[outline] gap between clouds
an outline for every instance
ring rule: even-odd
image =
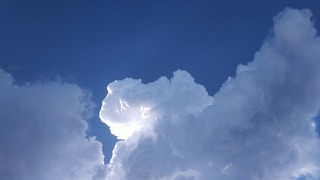
[[[238,65],[236,77],[228,79],[214,96],[210,96],[202,85],[197,84],[187,71],[176,71],[171,79],[163,77],[153,83],[145,84],[130,78],[108,84],[108,94],[103,103],[100,113],[101,120],[109,126],[112,133],[121,139],[115,146],[110,163],[106,166],[103,161],[102,144],[93,138],[86,138],[86,114],[91,112],[92,104],[87,93],[75,84],[60,82],[54,82],[17,85],[10,74],[0,70],[0,179],[52,180],[59,179],[65,180],[80,179],[135,180],[148,179],[152,180],[211,179],[231,180],[236,179],[250,180],[299,179],[318,179],[320,170],[320,144],[314,120],[320,109],[320,41],[312,22],[310,10],[286,9],[274,18],[274,27],[271,34],[266,40],[252,62],[247,65]]]
[[[101,120],[109,126],[112,133],[119,139],[114,148],[112,157],[108,166],[107,180],[139,180],[143,179],[158,180],[181,180],[185,179],[204,180],[216,179],[231,180],[237,179],[246,180],[267,180],[316,179],[320,177],[320,143],[314,119],[318,115],[320,104],[320,40],[311,18],[313,14],[308,10],[299,10],[287,8],[274,18],[274,26],[270,35],[263,44],[260,51],[256,53],[253,61],[246,65],[238,65],[236,77],[228,79],[214,96],[210,96],[202,85],[196,83],[189,73],[180,70],[176,71],[171,79],[163,77],[152,83],[144,84],[139,80],[129,78],[109,84],[107,97],[103,100],[100,115]]]

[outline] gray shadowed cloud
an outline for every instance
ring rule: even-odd
[[[103,160],[102,147],[101,143],[92,138],[86,138],[86,134],[87,124],[85,119],[92,111],[93,104],[89,99],[89,94],[76,85],[62,82],[53,82],[18,85],[13,83],[13,79],[11,75],[0,69],[0,165],[0,179],[7,180],[80,180],[105,179],[105,168]]]
[[[109,163],[107,179],[118,180],[139,180],[143,179],[166,180],[172,179],[177,180],[209,180],[214,179],[233,180],[237,179],[246,180],[267,180],[316,179],[320,177],[320,143],[316,129],[314,119],[318,115],[320,104],[320,40],[311,20],[312,13],[308,10],[298,10],[289,8],[274,17],[274,26],[271,33],[255,56],[253,61],[246,65],[238,65],[236,77],[228,79],[214,96],[210,96],[202,85],[196,83],[190,74],[185,71],[176,71],[171,79],[163,77],[152,83],[144,84],[139,80],[128,78],[120,81],[116,81],[108,85],[108,96],[104,99],[100,114],[101,120],[109,126],[112,133],[121,140],[115,145],[112,158]]]

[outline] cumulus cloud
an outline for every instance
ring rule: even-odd
[[[89,98],[89,94],[74,84],[59,82],[39,83],[19,85],[15,84],[11,75],[0,69],[0,175],[0,179],[9,180],[80,180],[105,179],[105,168],[103,160],[102,147],[101,143],[97,141],[93,137],[89,138],[86,137],[87,124],[85,120],[91,112],[93,105]]]
[[[143,179],[182,180],[207,180],[216,179],[233,180],[237,179],[246,180],[267,180],[318,179],[320,175],[320,143],[314,120],[319,111],[320,103],[320,40],[311,20],[312,13],[308,10],[286,9],[274,18],[274,26],[271,33],[255,56],[253,61],[246,65],[238,65],[236,76],[228,79],[214,96],[210,96],[202,85],[196,83],[190,74],[185,71],[176,71],[171,79],[163,77],[152,83],[144,84],[139,80],[129,78],[109,84],[107,97],[103,101],[100,113],[101,120],[109,126],[113,134],[119,138],[113,151],[113,155],[108,166],[107,180],[139,180]]]

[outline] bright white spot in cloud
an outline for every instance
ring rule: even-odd
[[[89,100],[88,94],[76,85],[62,82],[36,83],[32,84],[18,85],[14,84],[12,76],[0,69],[0,175],[0,180],[100,180],[105,179],[105,172],[104,157],[102,153],[102,144],[93,138],[86,138],[86,134],[87,124],[85,120],[91,112],[93,104]]]
[[[219,179],[224,180],[278,180],[305,179],[318,179],[320,175],[320,142],[312,119],[318,115],[320,104],[320,40],[311,20],[311,12],[307,10],[286,9],[274,18],[274,27],[271,35],[265,41],[260,51],[256,53],[253,61],[246,65],[239,65],[236,77],[228,79],[217,93],[213,97],[208,94],[203,86],[196,83],[190,74],[185,71],[176,71],[171,79],[163,77],[152,83],[144,84],[139,80],[129,79],[114,82],[108,85],[108,96],[104,99],[100,114],[101,120],[109,126],[113,134],[122,140],[117,143],[113,151],[113,155],[108,166],[107,180],[120,180],[165,179],[184,180],[188,179],[201,180]]]

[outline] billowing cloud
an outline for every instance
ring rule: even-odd
[[[8,180],[82,180],[105,179],[105,168],[103,160],[102,145],[92,137],[87,139],[86,134],[87,124],[85,120],[92,110],[93,105],[89,98],[89,94],[74,84],[61,82],[39,83],[19,85],[15,84],[11,75],[0,69],[0,179]]]
[[[182,180],[186,179],[203,180],[221,179],[226,180],[279,180],[302,179],[316,179],[320,177],[320,143],[314,120],[319,111],[320,103],[320,39],[317,35],[311,19],[312,13],[308,10],[286,9],[274,18],[274,27],[270,35],[264,42],[260,51],[256,53],[253,61],[246,65],[238,65],[236,77],[228,79],[214,96],[210,96],[202,85],[196,83],[190,74],[185,71],[176,71],[171,79],[163,77],[152,83],[144,84],[139,80],[127,78],[121,81],[116,81],[108,85],[108,96],[104,99],[100,114],[101,120],[109,126],[112,133],[121,140],[115,145],[112,158],[109,163],[107,179],[118,180],[139,180],[143,179],[158,180]]]

